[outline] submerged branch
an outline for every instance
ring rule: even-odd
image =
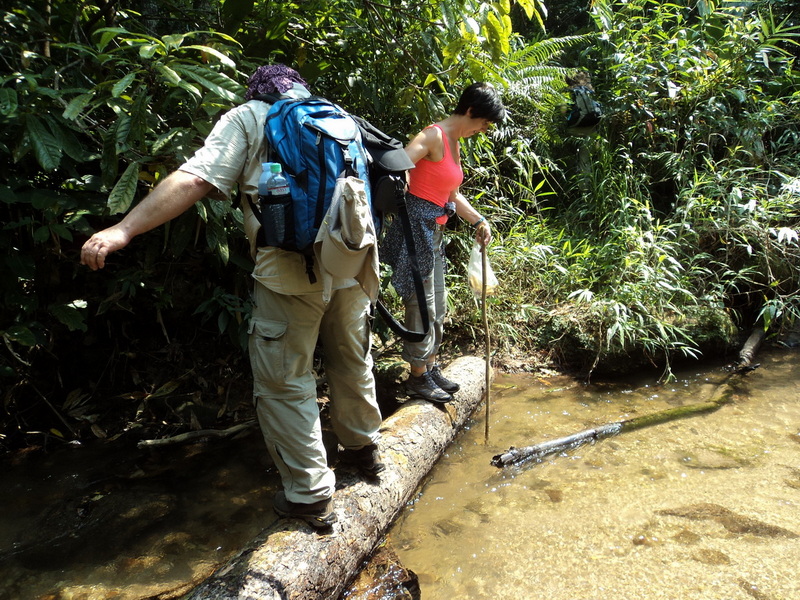
[[[670,421],[715,411],[731,401],[733,394],[732,388],[724,383],[720,385],[721,390],[709,401],[702,403],[673,408],[651,414],[611,423],[538,444],[521,448],[511,447],[507,452],[493,457],[491,464],[500,468],[532,460],[539,461],[548,456],[574,449],[587,443],[592,443],[622,433],[636,430]]]
[[[564,437],[521,448],[511,447],[507,452],[492,457],[491,464],[500,468],[532,460],[539,461],[548,456],[574,449],[586,443],[592,443],[625,432],[632,431],[675,420],[715,411],[731,401],[733,397],[733,390],[729,382],[733,375],[745,373],[755,369],[760,365],[751,363],[767,333],[762,327],[756,327],[742,347],[737,361],[728,368],[729,373],[717,387],[710,400],[702,403],[667,409],[659,412],[603,425]]]
[[[148,448],[159,447],[182,444],[213,438],[218,439],[230,438],[241,432],[257,427],[257,423],[254,419],[231,427],[223,430],[214,430],[210,429],[193,431],[183,433],[167,438],[144,440],[138,441],[137,448]]]

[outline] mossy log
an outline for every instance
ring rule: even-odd
[[[483,374],[484,362],[478,357],[462,357],[453,362],[446,370],[447,377],[461,383],[461,389],[452,403],[440,406],[417,400],[404,403],[399,410],[383,422],[380,446],[386,468],[379,481],[371,482],[346,469],[337,469],[337,489],[333,499],[338,519],[331,534],[319,535],[303,522],[295,519],[276,519],[248,546],[190,593],[186,600],[329,600],[338,598],[382,538],[388,528],[415,492],[418,486],[484,397],[486,386]]]
[[[674,408],[617,422],[609,423],[564,437],[534,445],[520,448],[512,447],[504,453],[493,457],[490,464],[500,468],[531,461],[539,461],[548,456],[568,451],[587,443],[591,443],[620,434],[679,419],[715,411],[732,400],[733,391],[726,378],[709,401]]]
[[[669,409],[655,413],[617,422],[607,424],[570,435],[538,444],[520,448],[512,447],[503,454],[495,455],[491,461],[492,465],[501,468],[529,461],[539,461],[548,456],[568,451],[587,443],[592,443],[608,437],[683,418],[715,411],[731,401],[734,393],[730,384],[732,376],[751,371],[759,366],[751,363],[767,333],[762,327],[755,327],[743,346],[736,362],[728,367],[729,372],[708,401]]]

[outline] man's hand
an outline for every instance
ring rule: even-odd
[[[84,244],[81,253],[81,263],[94,270],[104,268],[107,255],[127,246],[134,237],[157,227],[181,214],[213,189],[212,185],[199,177],[183,171],[178,170],[169,175],[128,214],[120,223],[96,233]]]
[[[105,265],[105,260],[108,255],[127,246],[131,242],[131,237],[118,225],[106,229],[96,233],[83,245],[81,252],[81,263],[87,266],[93,270],[102,269]]]

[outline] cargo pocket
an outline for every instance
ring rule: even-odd
[[[254,391],[256,396],[272,396],[280,392],[285,385],[286,371],[286,347],[285,336],[288,326],[287,322],[256,319],[251,319],[249,326],[249,350],[254,382]]]

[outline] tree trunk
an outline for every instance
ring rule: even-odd
[[[447,377],[461,383],[461,388],[454,401],[446,405],[436,405],[423,401],[409,401],[383,423],[380,447],[386,470],[381,473],[379,483],[367,481],[346,470],[337,469],[337,489],[333,499],[338,520],[329,535],[316,534],[307,524],[295,519],[277,519],[246,548],[188,595],[187,600],[327,600],[338,598],[350,580],[354,576],[435,463],[484,397],[486,387],[483,375],[484,362],[475,356],[456,359],[446,370]]]

